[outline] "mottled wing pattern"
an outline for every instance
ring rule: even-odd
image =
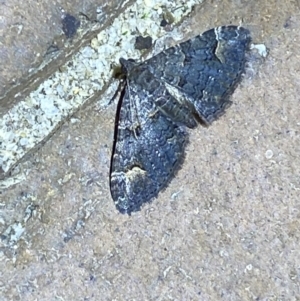
[[[229,98],[240,80],[245,68],[246,58],[245,54],[248,49],[251,40],[249,31],[245,28],[233,26],[219,27],[207,31],[200,35],[166,50],[144,62],[148,65],[155,77],[167,83],[167,88],[172,95],[181,95],[186,101],[197,113],[204,123],[209,124],[214,120],[218,118],[231,103]]]
[[[128,79],[124,94],[119,105],[115,142],[111,166],[111,176],[110,183],[112,196],[115,202],[117,209],[122,213],[129,213],[139,210],[142,204],[149,201],[154,197],[156,197],[159,191],[164,188],[170,179],[170,175],[175,173],[183,159],[187,136],[183,126],[179,124],[185,122],[186,125],[195,126],[194,119],[189,116],[184,115],[185,111],[179,114],[180,108],[177,111],[178,117],[173,117],[177,120],[176,122],[169,118],[160,110],[157,107],[156,101],[158,100],[162,106],[172,100],[172,96],[168,95],[166,89],[142,66],[136,65],[132,62],[123,60],[123,64],[128,73]],[[183,115],[181,119],[180,114]]]
[[[225,108],[230,104],[229,97],[240,80],[245,67],[245,55],[250,43],[250,32],[244,28],[233,26],[212,29],[190,40],[168,49],[142,63],[137,63],[132,60],[120,59],[122,67],[127,79],[124,93],[119,105],[116,121],[116,131],[111,166],[110,183],[112,196],[118,209],[122,213],[129,213],[139,210],[142,205],[158,195],[160,190],[171,180],[183,159],[187,136],[185,127],[194,128],[197,124],[196,119],[201,119],[204,123],[209,124],[224,112]]]

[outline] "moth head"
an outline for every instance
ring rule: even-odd
[[[139,64],[134,60],[132,59],[127,59],[129,60],[122,58],[120,58],[121,69],[124,74],[126,74],[130,73],[131,70]]]

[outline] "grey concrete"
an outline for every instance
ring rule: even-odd
[[[92,35],[104,28],[110,22],[122,11],[124,1],[117,0],[109,1],[97,1],[93,0],[79,1],[80,0],[72,1],[59,0],[51,1],[18,1],[10,0],[0,3],[0,109],[0,116],[4,114],[11,106],[25,97],[29,92],[37,87],[44,78],[48,76],[56,70],[75,52],[83,45],[89,41]],[[81,20],[81,26],[76,36],[69,41],[63,33],[61,19],[64,11],[70,14]],[[51,46],[57,47],[58,51],[49,53]]]

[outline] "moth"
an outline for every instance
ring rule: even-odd
[[[171,180],[183,161],[188,135],[186,128],[196,128],[198,123],[209,125],[220,116],[231,103],[230,97],[240,80],[245,69],[246,54],[249,49],[251,39],[249,31],[243,27],[233,26],[222,26],[207,31],[187,41],[167,49],[143,62],[137,62],[133,60],[121,58],[120,63],[126,76],[126,83],[119,102],[116,117],[116,124],[110,174],[110,184],[111,194],[117,209],[122,213],[130,214],[141,209],[143,204],[151,201]]]

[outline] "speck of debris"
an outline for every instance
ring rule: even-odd
[[[251,44],[250,49],[256,49],[260,56],[265,57],[263,58],[267,57],[268,53],[268,51],[265,45],[263,44]]]
[[[283,26],[284,28],[288,28],[291,27],[292,21],[291,17],[289,17],[286,21]]]
[[[163,19],[160,24],[161,27],[164,27],[168,25],[169,24],[166,19]]]
[[[140,50],[146,49],[150,49],[152,45],[152,38],[150,36],[142,37],[144,36],[140,36],[136,37],[135,45],[135,49]]]
[[[175,21],[175,19],[173,15],[169,10],[165,10],[163,14],[163,21],[164,19],[166,23],[165,27],[167,25],[173,24]]]
[[[77,19],[73,16],[67,13],[68,14],[65,14],[62,20],[62,29],[67,38],[72,38],[76,33],[76,32],[80,25],[80,20]]]
[[[273,151],[272,150],[268,150],[265,152],[265,156],[267,159],[271,159],[273,156]]]
[[[46,53],[46,55],[57,52],[58,50],[59,52],[59,47],[55,45],[50,45],[47,50]]]

